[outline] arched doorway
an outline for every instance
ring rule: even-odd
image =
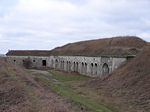
[[[78,72],[78,62],[76,62],[76,72]]]
[[[105,74],[109,74],[109,68],[108,64],[104,63],[102,68],[102,72],[105,76]]]
[[[66,69],[68,72],[69,70],[69,62],[67,60]]]
[[[94,72],[95,75],[97,75],[97,70],[98,66],[97,63],[95,63]]]
[[[64,70],[64,61],[62,61],[62,70]]]
[[[56,58],[55,63],[55,69],[58,69],[58,60]]]
[[[93,71],[94,65],[95,64],[91,63],[91,73],[93,76]]]
[[[63,70],[63,61],[60,61],[60,69]]]
[[[82,61],[81,68],[81,73],[84,73],[84,63]]]
[[[71,69],[71,62],[69,60],[68,65],[68,70],[70,73]]]
[[[85,70],[84,72],[86,75],[87,71],[87,63],[85,63]]]
[[[42,66],[46,66],[47,64],[46,60],[42,60]]]
[[[73,70],[75,73],[76,69],[76,63],[74,61],[73,66]]]

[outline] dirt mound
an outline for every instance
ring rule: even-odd
[[[138,51],[140,49],[147,43],[138,37],[131,36],[127,36],[125,37],[117,37],[101,39],[85,41],[79,42],[68,44],[64,46],[56,48],[51,51],[51,55],[77,55],[92,56],[109,55],[129,55],[136,54]]]
[[[150,67],[150,47],[148,44],[143,50],[142,52],[138,54],[138,56],[129,62],[126,63],[126,64],[115,71],[110,75],[102,80],[97,80],[91,81],[89,85],[92,87],[95,87],[95,85],[102,91],[109,96],[112,96],[117,99],[118,98],[123,99],[125,100],[121,102],[125,104],[128,104],[128,102],[130,106],[128,111],[134,112],[150,112],[147,110],[150,110]],[[133,107],[133,109],[132,109],[132,105]],[[134,108],[135,107],[137,108]],[[140,110],[142,111],[139,111]]]

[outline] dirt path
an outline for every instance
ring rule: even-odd
[[[32,74],[32,78],[37,82],[35,83],[39,85],[35,87],[33,85],[32,87],[34,94],[34,96],[36,100],[35,107],[36,107],[35,111],[44,112],[77,112],[75,111],[81,112],[80,110],[72,106],[72,104],[67,101],[66,100],[59,96],[54,92],[48,88],[40,82],[38,80],[34,79],[34,75],[47,75],[51,76],[51,74],[49,72],[40,70],[30,70],[31,74]]]
[[[35,70],[24,70],[24,69],[6,62],[5,60],[0,60],[0,112],[80,112],[80,110],[76,110],[72,105],[71,103],[59,96],[49,88],[46,87],[43,83],[38,81],[35,76],[48,76],[48,78],[51,78],[51,74],[45,71]]]

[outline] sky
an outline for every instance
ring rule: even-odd
[[[118,36],[128,36],[126,35],[134,36],[138,36],[145,40],[150,42],[150,0],[0,0],[0,54],[5,53],[9,50],[49,50],[54,48],[65,44],[79,41],[95,39],[111,37]]]

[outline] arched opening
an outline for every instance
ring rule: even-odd
[[[76,62],[76,72],[78,72],[78,62]]]
[[[91,63],[91,74],[93,74],[93,69],[94,65],[95,64]]]
[[[47,64],[46,60],[42,60],[42,66],[46,66]]]
[[[62,68],[64,71],[64,61],[62,61]]]
[[[69,60],[68,65],[68,70],[70,73],[71,69],[71,62]]]
[[[85,75],[87,72],[87,63],[85,63]]]
[[[74,61],[73,66],[73,70],[75,73],[76,69],[76,63]]]
[[[60,68],[62,71],[63,67],[63,61],[61,59],[60,64]]]
[[[94,70],[96,76],[97,74],[97,68],[98,66],[96,62],[95,64],[95,69]]]
[[[58,60],[56,58],[55,63],[55,67],[57,70],[58,66]]]
[[[109,68],[108,64],[104,63],[102,69],[103,74],[106,75],[104,74],[109,74]]]
[[[66,70],[68,71],[69,70],[68,67],[68,60],[66,63]]]
[[[81,72],[84,73],[84,63],[82,61],[81,68]]]

